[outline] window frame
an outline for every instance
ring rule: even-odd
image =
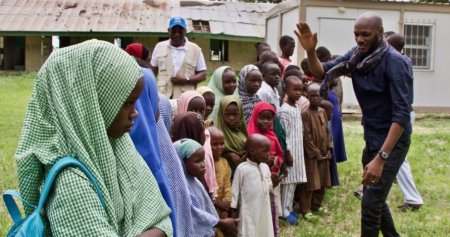
[[[406,54],[406,49],[425,49],[430,51],[427,55],[428,66],[413,65],[413,69],[416,71],[434,71],[435,55],[435,41],[436,33],[435,28],[436,30],[435,24],[431,23],[426,23],[416,22],[410,21],[412,22],[405,22],[403,25],[403,31],[405,38],[405,45],[403,51],[403,53],[407,56],[412,60],[410,56]],[[406,35],[406,27],[408,26],[418,26],[429,27],[429,34],[431,34],[430,39],[430,46],[414,44],[416,45],[411,44],[407,44],[407,39],[408,35]]]
[[[210,39],[210,45],[209,56],[209,60],[212,62],[228,62],[229,60],[229,41],[227,40],[214,39]],[[218,52],[222,52],[223,53],[219,54],[212,53],[216,51],[213,51],[212,48],[212,43],[213,41],[217,41],[219,42],[221,46],[221,50]],[[217,58],[216,60],[215,58],[216,56]],[[214,60],[213,58],[214,57]]]

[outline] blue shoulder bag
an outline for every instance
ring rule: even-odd
[[[86,175],[93,185],[103,207],[106,209],[106,205],[102,194],[94,176],[90,172],[81,162],[73,157],[64,157],[57,161],[50,170],[45,180],[41,193],[37,207],[32,205],[24,200],[18,192],[14,190],[6,190],[3,195],[4,202],[14,223],[7,235],[7,237],[39,237],[44,236],[44,225],[40,213],[47,199],[49,193],[58,174],[67,167],[75,167],[81,170]],[[25,205],[29,207],[35,208],[32,213],[24,218],[23,219],[18,207],[13,197],[20,199],[23,203]]]

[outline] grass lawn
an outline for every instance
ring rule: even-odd
[[[427,115],[425,119],[415,121],[412,145],[408,156],[416,183],[424,199],[425,203],[419,212],[400,213],[396,207],[402,203],[403,198],[398,186],[394,184],[388,199],[389,204],[398,230],[402,236],[448,236],[450,232],[450,190],[448,186],[450,166],[450,119],[445,116]],[[359,187],[361,171],[360,158],[363,145],[362,129],[358,120],[345,120],[344,125],[347,150],[349,160],[338,165],[340,177],[341,186],[328,190],[324,204],[330,212],[324,216],[315,224],[300,221],[298,226],[290,226],[283,222],[281,224],[281,236],[358,236],[360,225],[360,201],[352,195],[352,191]],[[17,75],[0,74],[0,131],[1,135],[0,144],[0,191],[10,188],[17,189],[16,166],[14,159],[14,154],[18,141],[27,104],[31,95],[34,73]],[[11,224],[10,219],[6,212],[4,204],[0,201],[0,236],[5,236]]]

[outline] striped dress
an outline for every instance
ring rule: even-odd
[[[282,125],[286,132],[286,138],[287,150],[289,150],[293,158],[293,167],[287,167],[288,172],[288,176],[286,178],[282,179],[281,184],[287,184],[302,183],[307,182],[304,159],[303,142],[303,128],[301,116],[299,109],[288,104],[284,103],[281,107],[278,113],[278,116]]]

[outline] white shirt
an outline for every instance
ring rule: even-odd
[[[261,100],[262,101],[271,104],[275,105],[276,109],[276,111],[278,111],[280,107],[280,97],[277,89],[272,87],[264,81],[263,80],[261,87],[257,92],[257,94]]]
[[[183,46],[177,47],[172,46],[169,42],[169,46],[170,48],[172,59],[172,63],[174,67],[173,74],[173,76],[175,76],[181,67],[183,63],[187,50],[188,40],[189,39],[185,38],[185,43]],[[206,65],[203,54],[201,52],[197,60],[196,70],[194,71],[202,71],[206,70]],[[150,63],[152,67],[157,67],[157,52],[153,51]]]
[[[238,225],[239,236],[251,237],[255,236],[262,237],[273,237],[274,235],[271,210],[270,198],[269,194],[272,188],[271,175],[269,167],[264,163],[258,164],[249,160],[247,160],[239,165],[236,169],[234,176],[232,187],[232,196],[231,207],[236,209],[239,205],[239,215],[240,221]]]

